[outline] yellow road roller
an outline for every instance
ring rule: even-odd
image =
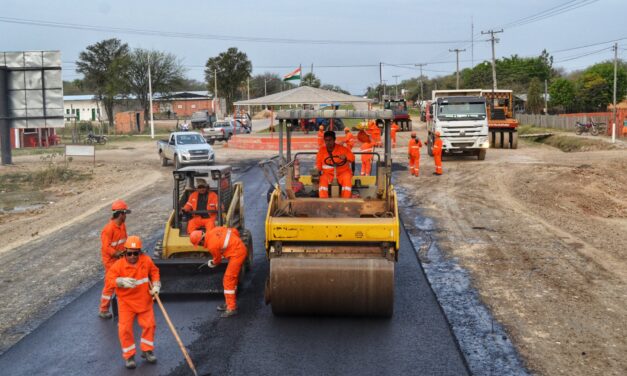
[[[400,227],[396,194],[391,182],[392,164],[391,155],[390,126],[393,115],[391,110],[371,111],[337,110],[332,111],[308,110],[278,111],[279,128],[279,157],[260,164],[278,163],[279,178],[270,197],[265,226],[265,247],[270,266],[269,276],[266,283],[265,299],[275,314],[392,316],[394,303],[394,271],[400,244]],[[354,152],[356,160],[353,165],[352,198],[341,198],[337,178],[328,187],[330,198],[318,198],[319,178],[309,163],[317,152],[291,152],[291,134],[301,119],[312,118],[347,119],[373,119],[384,124],[384,146],[383,159],[378,152]],[[361,154],[371,154],[374,159],[372,173],[361,177],[354,165],[359,163]]]

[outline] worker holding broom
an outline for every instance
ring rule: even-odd
[[[133,324],[136,318],[139,325],[142,329],[140,344],[142,352],[141,356],[149,363],[155,363],[157,359],[154,354],[154,345],[155,323],[153,307],[153,297],[159,293],[161,287],[159,271],[150,257],[142,253],[142,242],[138,236],[129,236],[124,244],[125,250],[124,257],[116,261],[107,273],[105,282],[107,287],[113,288],[118,298],[118,308],[119,312],[118,333],[126,368],[133,369],[136,365],[134,357],[136,353],[136,346],[133,333]]]

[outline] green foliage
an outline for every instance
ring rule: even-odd
[[[567,79],[563,78],[556,78],[551,84],[548,89],[550,101],[550,105],[554,107],[558,107],[562,112],[567,112],[573,110],[575,107],[575,102],[576,98],[575,91],[575,86],[573,82]]]
[[[576,83],[578,109],[585,112],[590,111],[604,111],[611,99],[608,99],[608,93],[612,92],[611,86],[600,74],[589,71],[585,71]]]
[[[319,87],[322,89],[327,90],[328,90],[345,94],[350,95],[350,92],[347,91],[336,85],[325,84]]]
[[[112,38],[88,46],[85,51],[80,52],[77,62],[77,67],[76,71],[84,75],[83,83],[84,87],[94,91],[98,100],[102,101],[110,123],[113,117],[113,107],[115,103],[115,97],[119,94],[124,92],[126,87],[125,76],[129,63],[129,49],[127,44],[123,43],[118,38]]]
[[[184,79],[184,68],[174,54],[152,50],[147,50],[138,48],[133,50],[130,57],[130,61],[125,75],[128,92],[134,94],[144,111],[144,117],[145,121],[149,121],[149,99],[148,68],[150,67],[152,89],[153,93],[160,93],[166,95],[172,92],[175,88],[180,86]]]
[[[288,89],[295,87],[293,83],[287,82],[283,82],[279,75],[274,73],[270,73],[266,72],[266,73],[255,76],[251,78],[250,83],[250,98],[256,98],[277,93],[287,88]]]
[[[84,81],[80,79],[76,79],[72,81],[63,81],[63,91],[64,95],[78,95],[91,94],[92,92],[85,87]]]
[[[225,52],[221,53],[217,56],[209,59],[206,64],[205,77],[209,91],[213,91],[215,76],[217,72],[217,80],[218,96],[226,98],[227,109],[231,109],[237,95],[238,91],[242,85],[246,85],[247,78],[250,77],[252,70],[252,64],[245,53],[239,51],[236,47],[231,47]]]
[[[526,107],[528,112],[535,114],[541,113],[544,105],[542,95],[541,81],[535,77],[531,80],[527,94],[527,105]]]
[[[318,88],[320,88],[321,84],[321,83],[320,79],[315,76],[316,75],[310,72],[310,73],[305,74],[302,78],[300,86],[308,86]]]

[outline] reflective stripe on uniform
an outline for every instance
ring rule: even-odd
[[[141,338],[140,342],[144,343],[150,346],[154,346],[154,342],[148,340],[144,338]]]
[[[121,239],[117,241],[115,241],[110,243],[110,245],[114,247],[118,245],[122,244],[127,240],[125,239]]]
[[[225,238],[222,248],[222,250],[226,250],[227,247],[230,239],[231,233],[231,229],[228,229]]]
[[[224,290],[224,294],[234,294],[237,292],[234,290]]]
[[[111,296],[103,295],[101,295],[101,299],[107,300],[111,300]]]
[[[148,278],[142,278],[144,279],[140,279],[136,280],[136,287],[142,284],[150,282]]]
[[[343,186],[342,189],[344,191],[352,191],[352,188],[349,186]]]
[[[322,186],[321,187],[320,185],[319,190],[324,191],[328,191],[328,187]]]
[[[130,346],[125,348],[122,348],[123,353],[126,353],[132,350],[135,350],[136,347],[134,343],[133,345]]]
[[[322,168],[325,169],[332,169],[335,167],[328,165],[323,165]]]

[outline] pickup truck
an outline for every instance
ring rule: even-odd
[[[184,166],[191,165],[207,165],[215,163],[215,155],[212,148],[203,137],[200,133],[194,132],[172,132],[168,140],[161,140],[157,142],[158,149],[158,153],[161,159],[162,166],[166,166],[171,159],[177,169]]]
[[[238,121],[228,120],[214,122],[213,127],[205,128],[202,130],[204,138],[206,139],[208,143],[213,145],[215,141],[228,141],[234,134],[250,133],[250,129],[245,127]]]
[[[211,127],[216,120],[215,114],[211,113],[207,110],[200,110],[202,111],[197,111],[193,113],[190,120],[192,129],[195,130],[199,130],[205,128]]]

